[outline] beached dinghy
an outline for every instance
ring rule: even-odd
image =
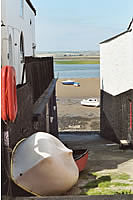
[[[79,87],[80,85],[80,83],[78,82],[74,82],[74,84],[72,84],[76,87]]]
[[[13,151],[12,155],[11,170],[11,176],[14,182],[22,188],[27,191],[33,194],[42,196],[49,195],[58,195],[63,193],[67,191],[77,182],[79,175],[79,171],[77,166],[73,158],[72,151],[65,146],[62,142],[55,137],[47,133],[42,132],[38,132],[29,137],[18,144]]]
[[[81,105],[88,106],[90,106],[99,107],[100,105],[99,101],[95,98],[88,98],[90,99],[85,100],[87,99],[83,99],[81,102]]]
[[[62,81],[62,84],[67,85],[72,85],[76,82],[72,80],[65,80],[67,81]]]

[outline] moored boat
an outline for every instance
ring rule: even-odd
[[[81,86],[80,85],[80,83],[78,82],[74,82],[74,86],[77,87]]]
[[[100,102],[95,98],[91,98],[87,99],[83,99],[81,102],[81,105],[87,106],[91,106],[98,107],[100,106]]]
[[[62,84],[67,85],[74,85],[75,81],[73,80],[65,80],[67,81],[62,81]]]

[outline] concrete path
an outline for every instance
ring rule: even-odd
[[[131,177],[127,180],[124,180],[124,183],[131,183],[131,186],[125,187],[126,190],[129,189],[133,192],[133,150],[128,149],[126,150],[121,150],[119,149],[119,145],[106,140],[103,138],[98,134],[100,132],[92,131],[88,132],[64,132],[60,133],[60,138],[69,148],[74,149],[83,149],[87,148],[89,151],[89,155],[87,164],[85,170],[81,172],[79,180],[76,186],[70,191],[66,194],[73,195],[78,195],[82,192],[81,188],[87,184],[89,180],[93,179],[92,178],[91,173],[96,173],[103,176],[113,174],[120,174],[125,173]],[[120,189],[119,187],[118,190]]]

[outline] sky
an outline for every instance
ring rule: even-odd
[[[133,0],[31,0],[33,5],[37,12],[35,19],[35,27],[36,37],[37,51],[85,51],[90,50],[94,51],[99,50],[99,43],[104,40],[109,38],[126,30],[133,16]]]

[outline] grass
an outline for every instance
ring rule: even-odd
[[[102,176],[97,179],[90,182],[88,182],[88,183],[85,187],[89,188],[93,188],[98,187],[100,183],[107,183],[105,184],[110,183],[111,179],[110,176]]]
[[[119,174],[115,173],[113,174],[111,174],[111,178],[114,179],[127,180],[131,177],[127,174],[125,173],[123,173]]]
[[[93,190],[95,189],[91,189],[87,192],[81,194],[88,195],[108,195],[123,194],[133,194],[133,192],[130,190],[120,189],[119,191],[115,191],[114,189],[103,188],[105,189],[101,189],[99,190],[97,189]]]
[[[88,59],[90,60],[59,60],[54,62],[57,64],[100,64],[100,60],[98,59],[92,59],[94,60]]]
[[[116,186],[121,187],[119,186],[124,187],[128,186],[130,185],[126,183],[114,182],[103,182],[105,183],[101,183],[97,186],[102,188],[107,187]]]
[[[109,175],[113,181],[114,180],[118,179],[121,180],[126,180],[130,179],[130,176],[128,174],[124,173],[109,173],[105,175]],[[95,172],[93,172],[92,175],[96,177],[97,177],[97,178],[102,176],[102,174],[100,175],[99,173]],[[131,181],[133,181],[132,179]]]
[[[130,179],[130,176],[128,174],[124,173],[115,173],[111,174],[111,173],[107,175],[101,175],[98,173],[92,173],[93,177],[94,175],[96,179],[88,182],[85,186],[80,189],[82,189],[82,193],[80,194],[89,195],[105,195],[122,194],[133,194],[133,191],[129,189],[129,190],[123,187],[133,186],[132,184],[128,183],[126,183],[126,180]],[[120,182],[123,180],[125,182]]]

